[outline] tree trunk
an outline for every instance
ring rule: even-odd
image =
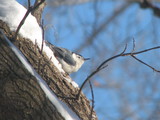
[[[41,120],[39,119],[46,120],[62,120],[64,119],[53,104],[49,100],[39,85],[39,84],[34,76],[32,76],[16,56],[7,43],[2,35],[0,35],[0,93],[0,119],[3,120],[11,120],[9,119],[16,120]],[[45,54],[46,53],[41,53],[37,46],[33,44],[30,40],[23,38],[18,35],[14,43],[27,59],[28,61],[37,72],[45,81],[52,91],[58,96],[68,96],[73,97],[77,94],[79,89],[75,88],[67,81],[66,81],[62,75],[50,60]],[[73,110],[82,120],[86,120],[90,119],[91,108],[89,100],[81,93],[79,100],[67,99],[59,98],[69,106],[69,108]],[[11,32],[7,25],[2,21],[0,21],[0,28],[2,29],[9,40],[13,41],[14,36],[14,32]],[[91,115],[95,117],[91,120],[97,119],[95,112]]]
[[[40,26],[42,14],[43,10],[46,5],[46,4],[45,0],[36,0],[34,6],[37,6],[35,5],[40,4],[37,8],[32,11],[32,15],[36,17],[38,23]]]

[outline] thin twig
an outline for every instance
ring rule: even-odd
[[[44,42],[44,33],[45,35],[44,28],[44,24],[42,23],[44,23],[42,19],[41,29],[42,27],[42,41],[40,53],[42,54]]]
[[[37,9],[44,1],[45,3],[45,0],[41,0],[41,2],[39,2],[39,3],[34,5],[33,10]]]
[[[133,48],[131,52],[132,54],[135,50],[135,39],[133,37]]]
[[[30,0],[28,0],[28,9],[29,9],[31,5],[30,2],[31,4]]]
[[[93,115],[92,117],[93,114],[94,104],[95,101],[94,100],[94,95],[93,88],[90,80],[89,83],[91,91],[92,101],[92,106],[90,116],[89,120],[92,120]]]
[[[158,47],[154,47],[140,51],[139,52],[127,53],[123,54],[123,56],[124,56],[137,55],[138,54],[150,51],[155,49],[159,49],[160,47],[160,46],[156,46]]]
[[[104,65],[110,61],[116,58],[123,56],[130,56],[134,57],[132,56],[136,57],[134,55],[140,54],[146,52],[153,50],[158,49],[160,48],[160,46],[154,47],[147,49],[137,52],[133,52],[132,54],[132,52],[128,53],[125,53],[125,52],[127,48],[127,44],[124,49],[121,53],[110,58],[106,60],[99,65],[96,70],[91,73],[85,80],[82,84],[78,93],[76,96],[77,100],[78,98],[79,100],[80,94],[84,86],[90,79],[92,77],[101,70],[102,70],[103,67],[104,69]],[[137,58],[138,61],[146,65],[152,69],[157,72],[159,72],[159,71],[147,64]]]
[[[127,49],[127,45],[128,46],[126,43],[124,50],[119,54],[124,54]]]
[[[139,59],[133,55],[131,55],[132,57],[141,63],[147,66],[153,70],[153,71],[160,72],[160,71],[151,66]]]
[[[101,63],[101,65],[96,69],[99,69],[103,66],[108,62],[111,60],[121,56],[124,54],[127,48],[127,44],[126,44],[124,49],[121,53],[110,58]]]
[[[90,74],[86,79],[81,86],[79,91],[77,95],[76,94],[76,99],[79,99],[81,91],[82,91],[82,89],[84,86],[90,79],[92,77],[101,70],[105,68],[107,66],[97,69]]]
[[[99,65],[96,70],[91,73],[85,80],[82,84],[78,93],[76,96],[77,100],[78,98],[79,100],[80,94],[84,86],[90,79],[92,77],[97,73],[106,67],[106,65],[105,64],[111,60],[116,58],[122,55],[123,55],[127,48],[127,44],[126,44],[124,49],[121,53],[110,58],[106,60]],[[105,65],[105,66],[104,67],[104,65]]]
[[[18,32],[19,34],[20,29],[24,23],[30,12],[31,12],[33,8],[34,7],[30,6],[30,0],[28,0],[28,8],[23,18],[19,24],[17,28],[15,33],[14,40],[18,39],[17,38]]]
[[[23,18],[19,24],[17,28],[15,33],[14,40],[18,39],[17,38],[17,36],[21,28],[29,14],[38,7],[44,2],[44,0],[40,0],[42,1],[33,7],[32,5],[31,7],[30,0],[28,0],[28,8]]]

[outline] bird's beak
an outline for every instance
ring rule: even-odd
[[[90,60],[90,58],[84,58],[85,62],[87,60]]]

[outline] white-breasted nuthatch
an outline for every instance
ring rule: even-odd
[[[57,47],[46,41],[45,40],[46,45],[50,47],[50,48],[54,53],[55,56],[62,66],[63,70],[67,73],[69,74],[77,71],[80,69],[84,62],[85,61],[91,59],[89,58],[84,58],[84,57],[80,55],[70,51],[64,48]]]

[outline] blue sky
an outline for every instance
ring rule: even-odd
[[[103,32],[96,36],[94,43],[83,50],[81,52],[82,55],[91,57],[91,62],[87,62],[80,71],[72,75],[77,83],[78,82],[80,86],[84,79],[90,74],[90,70],[94,68],[100,64],[103,60],[114,55],[115,44],[114,37],[117,38],[116,42],[119,47],[116,53],[121,52],[123,49],[125,44],[128,43],[128,53],[132,48],[132,41],[134,37],[136,44],[136,50],[141,50],[150,47],[156,46],[159,42],[155,44],[153,42],[154,36],[150,33],[153,26],[152,22],[160,19],[155,17],[150,9],[141,9],[138,4],[133,4],[129,7],[112,21]],[[52,23],[56,29],[56,31],[60,40],[52,43],[57,45],[71,50],[75,50],[80,44],[84,42],[85,38],[91,34],[92,30],[93,23],[95,18],[93,6],[95,6],[90,2],[88,3],[79,5],[71,6],[63,6],[59,9],[62,12],[57,12],[58,10],[53,13],[53,19]],[[118,64],[125,64],[126,58],[122,58],[113,61],[115,63],[108,65],[111,66],[107,68],[100,74],[105,74],[105,72],[109,72],[110,68],[112,71],[108,78],[114,81],[119,83],[119,77],[122,77],[124,79],[131,79],[123,83],[121,90],[124,95],[131,94],[127,98],[130,102],[133,111],[139,111],[139,113],[137,115],[142,119],[147,118],[148,114],[145,114],[145,110],[140,112],[139,110],[140,105],[135,104],[139,97],[138,91],[136,88],[143,88],[143,81],[136,84],[134,77],[133,79],[129,76],[136,74],[139,76],[139,81],[144,78],[142,71],[147,71],[152,74],[150,74],[150,78],[156,78],[154,73],[150,69],[134,60],[128,57],[129,63],[127,64],[138,64],[140,68],[138,70],[132,70],[131,74],[125,74],[123,68]],[[113,89],[107,88],[98,88],[94,87],[95,101],[95,109],[100,120],[114,119],[118,119],[121,115],[120,111],[124,104],[120,103],[123,102],[118,100],[121,99],[120,93]],[[121,5],[121,3],[111,1],[109,2],[98,3],[98,11],[100,16],[97,20],[97,26],[107,18],[109,18],[114,13],[115,7]],[[107,54],[100,58],[96,53],[95,46],[101,47],[102,43],[104,48],[105,47],[111,51],[111,53]],[[143,109],[151,111],[154,105],[152,101],[149,101],[148,104],[144,102]],[[110,84],[103,78],[96,75],[93,80],[100,82],[102,84]],[[84,91],[90,100],[91,99],[89,91],[91,91],[87,88],[85,88]],[[149,56],[143,57],[146,55],[139,57],[145,59],[151,57]],[[135,72],[139,70],[140,76]],[[147,61],[153,61],[153,59],[147,59]],[[149,92],[151,88],[149,86],[147,92]],[[128,89],[130,89],[130,93],[126,93]],[[129,37],[126,41],[126,34]],[[155,24],[159,26],[159,21]],[[160,34],[157,30],[157,36]],[[92,63],[92,60],[97,62]],[[127,118],[132,120],[134,118]],[[49,38],[53,40],[53,37]],[[117,64],[115,65],[112,67],[113,64]],[[117,26],[114,25],[117,24]]]
[[[130,57],[122,57],[124,58],[119,58],[109,63],[109,66],[94,77],[93,76],[92,82],[96,82],[100,83],[104,87],[98,87],[94,86],[95,102],[95,109],[97,113],[99,120],[119,120],[121,117],[123,112],[121,111],[128,109],[129,113],[134,113],[133,116],[127,117],[126,120],[134,120],[135,118],[143,120],[147,118],[152,112],[156,105],[154,100],[158,100],[160,97],[157,91],[159,90],[160,83],[156,82],[160,76],[147,67],[136,61]],[[83,56],[92,58],[91,60],[84,64],[81,70],[71,75],[74,80],[75,80],[80,86],[85,79],[101,62],[110,57],[121,52],[127,42],[128,46],[127,52],[131,52],[133,45],[133,39],[134,37],[136,46],[135,50],[137,51],[156,46],[160,44],[159,36],[160,34],[160,25],[159,18],[154,15],[150,9],[141,9],[138,3],[132,3],[127,9],[117,16],[106,26],[104,30],[97,35],[92,45],[90,45],[85,48],[80,52]],[[50,41],[55,45],[70,49],[70,50],[75,51],[79,48],[92,33],[93,28],[97,28],[104,21],[110,18],[114,13],[121,5],[125,4],[125,2],[113,1],[103,1],[96,4],[92,2],[90,2],[78,5],[68,6],[62,6],[55,8],[47,6],[43,14],[44,20],[47,27],[46,32],[46,39]],[[157,52],[152,52],[146,53],[142,55],[137,55],[137,57],[152,65],[158,69],[160,69],[160,61],[159,63],[160,55],[157,49]],[[90,91],[89,86],[86,86],[83,92],[90,98]],[[153,88],[156,89],[153,93]],[[152,95],[152,98],[147,97]]]

